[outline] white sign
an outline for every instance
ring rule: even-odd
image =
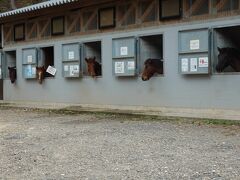
[[[199,60],[199,67],[208,67],[208,57],[200,57]]]
[[[79,73],[79,66],[77,65],[71,65],[70,68],[70,76],[74,76],[74,75]]]
[[[182,59],[181,60],[181,71],[184,72],[188,72],[188,68],[189,70],[188,65],[188,58],[184,58]]]
[[[197,72],[197,58],[191,58],[190,61],[190,71],[193,72]]]
[[[31,65],[27,65],[26,69],[26,73],[27,77],[31,77],[32,75],[32,69]]]
[[[128,60],[127,65],[128,70],[134,70],[135,68],[135,62],[133,61],[129,61]]]
[[[65,72],[68,71],[69,67],[68,69],[69,66],[68,65],[64,65],[64,70]]]
[[[32,75],[36,75],[36,67],[32,67]]]
[[[73,73],[78,74],[79,72],[79,66],[78,65],[74,65],[73,68]]]
[[[54,76],[55,76],[57,70],[55,70],[57,69],[51,66],[48,66],[47,70],[45,71]]]
[[[123,56],[127,56],[128,54],[128,47],[121,47],[120,50],[120,55]]]
[[[200,49],[200,41],[198,40],[190,40],[190,50],[196,50]]]
[[[27,56],[27,61],[28,63],[32,63],[33,61],[33,57],[34,56],[31,55]]]
[[[115,62],[115,73],[117,74],[124,73],[124,62]]]
[[[72,60],[73,58],[74,60],[74,51],[69,51],[68,54],[68,59]]]
[[[2,78],[2,69],[0,67],[0,78]]]
[[[74,69],[73,65],[70,65],[70,76],[74,76],[74,70],[72,69]]]

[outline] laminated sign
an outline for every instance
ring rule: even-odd
[[[121,47],[120,50],[120,55],[123,56],[127,56],[128,54],[128,47]]]
[[[27,57],[27,63],[32,63],[33,61],[33,57],[34,56],[30,55],[28,56]]]
[[[74,51],[69,51],[68,54],[68,59],[72,60],[73,58],[74,60]]]
[[[188,72],[188,58],[182,58],[181,61],[181,68],[182,72]]]
[[[135,62],[133,61],[129,61],[128,60],[127,65],[128,70],[134,70],[135,68]]]
[[[69,66],[68,65],[64,65],[64,71],[68,71]]]
[[[193,72],[197,72],[197,58],[191,58],[190,61],[190,71]]]
[[[32,69],[31,65],[27,65],[26,69],[26,73],[28,77],[31,77],[32,75]]]
[[[70,68],[70,76],[74,76],[74,75],[79,73],[79,66],[77,65],[71,65]]]
[[[200,41],[198,40],[190,40],[190,50],[196,50],[200,49]]]
[[[208,67],[208,57],[200,57],[199,60],[199,67]]]
[[[115,73],[120,74],[120,73],[124,73],[124,62],[115,62]]]
[[[56,68],[52,67],[53,66],[48,66],[47,70],[45,71],[54,76],[55,76],[56,72]]]

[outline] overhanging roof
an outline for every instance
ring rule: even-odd
[[[48,1],[37,4],[29,6],[28,6],[21,8],[6,12],[0,14],[0,18],[2,18],[10,16],[19,14],[24,13],[30,12],[36,10],[42,9],[55,6],[61,5],[77,1],[79,0],[50,0]]]

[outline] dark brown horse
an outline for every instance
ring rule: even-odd
[[[42,84],[43,81],[45,77],[46,69],[45,70],[44,66],[40,67],[36,67],[36,71],[37,79],[40,84]]]
[[[219,73],[225,71],[223,70],[229,66],[231,66],[235,72],[240,72],[240,51],[234,48],[228,48],[230,47],[224,48],[220,48],[218,47],[219,54],[218,57],[218,64],[216,66],[216,71],[219,72]]]
[[[144,63],[144,67],[145,65],[142,75],[142,80],[145,81],[149,80],[154,74],[163,74],[163,61],[159,59],[147,59]]]
[[[16,67],[8,67],[10,80],[11,80],[11,83],[14,83],[16,80],[17,76]]]
[[[100,63],[96,61],[96,57],[92,57],[88,58],[85,58],[85,60],[87,64],[88,74],[94,78],[97,76],[101,76],[102,74],[102,70],[101,65]]]

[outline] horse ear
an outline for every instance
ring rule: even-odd
[[[8,67],[8,71],[9,70],[12,68]]]
[[[38,68],[40,67],[36,67],[36,70],[40,69]]]
[[[84,59],[86,60],[84,61],[89,62],[89,59],[87,58]]]
[[[96,60],[96,57],[94,55],[93,60]]]
[[[153,60],[151,59],[149,59],[148,63],[151,64],[153,63]]]
[[[222,49],[218,47],[217,48],[219,52],[222,52]]]

